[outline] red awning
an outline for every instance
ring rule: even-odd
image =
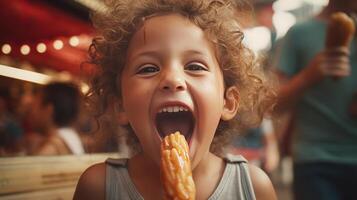
[[[87,51],[90,42],[90,38],[93,32],[90,22],[81,19],[65,11],[43,1],[35,0],[18,0],[14,1],[0,1],[0,47],[5,44],[11,45],[11,51],[8,55],[16,59],[27,60],[36,67],[44,67],[53,69],[59,71],[68,71],[74,74],[80,74],[80,64],[86,59]],[[20,50],[21,46],[27,44],[31,50],[29,54],[25,55],[21,54]],[[40,42],[46,45],[46,52],[40,53],[35,49]],[[76,36],[79,40],[78,46],[71,46],[69,42],[72,36]],[[62,48],[56,50],[53,44],[57,39],[63,43]]]

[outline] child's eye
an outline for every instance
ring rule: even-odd
[[[207,67],[204,65],[200,63],[196,62],[191,62],[193,63],[188,63],[190,64],[186,65],[185,70],[194,71],[208,71]]]
[[[160,70],[159,67],[149,64],[147,64],[142,66],[137,70],[136,74],[143,75],[148,75],[159,71]]]

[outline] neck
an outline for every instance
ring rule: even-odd
[[[223,161],[221,158],[210,152],[208,152],[202,159],[200,163],[193,169],[193,179],[198,178],[203,175],[208,175],[206,174],[213,172],[211,171],[216,171],[217,168],[221,168],[223,163]]]
[[[42,127],[37,129],[38,132],[45,136],[50,136],[56,134],[56,127],[52,124],[48,124]]]
[[[195,182],[196,188],[196,199],[208,199],[213,193],[217,187],[221,179],[224,172],[225,166],[223,159],[209,152],[208,152],[206,156],[202,158],[201,162],[197,165],[193,171],[193,178]]]
[[[135,177],[137,173],[143,174],[147,174],[145,176],[145,178],[154,176],[156,180],[160,173],[160,168],[154,161],[144,154],[144,153],[141,152],[131,158],[128,162],[128,170],[134,173]],[[146,173],[149,172],[151,173]]]
[[[143,153],[142,152],[132,157],[128,162],[128,168],[129,174],[134,184],[138,190],[141,195],[146,199],[158,199],[162,198],[163,190],[160,177],[160,167],[156,163]]]

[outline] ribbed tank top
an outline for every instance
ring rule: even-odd
[[[248,170],[247,161],[241,156],[228,156],[225,160],[226,162],[226,166],[222,177],[217,187],[213,193],[208,199],[209,200],[256,200],[254,192]],[[127,159],[110,159],[110,158],[106,160],[106,200],[142,200],[144,199],[140,194],[136,188],[129,175],[127,168]]]

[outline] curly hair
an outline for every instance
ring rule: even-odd
[[[113,111],[112,106],[115,98],[120,104],[121,90],[120,82],[121,73],[125,64],[125,60],[128,47],[131,38],[138,29],[148,17],[159,15],[164,15],[170,13],[177,13],[187,18],[204,31],[208,38],[217,48],[219,64],[223,73],[225,89],[235,85],[239,92],[239,107],[237,116],[228,122],[224,121],[220,122],[215,135],[211,150],[215,152],[227,142],[230,137],[238,133],[242,129],[260,123],[264,113],[272,107],[275,97],[274,90],[266,82],[268,81],[262,69],[256,61],[254,54],[242,44],[243,35],[236,16],[237,8],[235,4],[228,0],[138,0],[134,1],[130,0],[111,0],[106,1],[108,9],[102,13],[97,13],[91,17],[100,36],[94,38],[90,47],[89,52],[91,58],[90,63],[95,65],[98,68],[91,82],[91,90],[87,95],[96,110],[97,119],[104,115]],[[130,135],[135,138],[135,133]]]

